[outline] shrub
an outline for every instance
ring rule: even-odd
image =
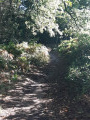
[[[85,63],[87,64],[83,63],[81,66],[79,63],[81,61],[77,62],[76,62],[72,64],[69,68],[69,70],[68,74],[66,78],[67,79],[69,83],[74,83],[69,86],[70,91],[72,91],[73,90],[74,94],[72,95],[78,95],[86,93],[89,91],[90,83],[90,64]],[[72,87],[72,90],[71,89]]]
[[[14,56],[13,54],[10,54],[5,50],[0,49],[0,68],[7,69],[9,68],[9,64],[11,64],[13,60]]]
[[[17,58],[17,63],[18,69],[19,69],[24,72],[28,71],[30,66],[29,62],[26,56],[22,56]]]
[[[7,65],[6,60],[1,57],[0,58],[0,69],[2,69],[6,68]]]
[[[25,50],[29,48],[28,42],[23,42],[21,43],[16,45],[17,48],[19,48],[19,50]]]
[[[23,43],[17,45],[17,47],[23,51],[21,55],[21,57],[25,57],[26,58],[28,63],[30,64],[31,62],[31,64],[40,65],[45,64],[49,62],[49,54],[48,49],[44,46],[40,44],[28,44],[27,42],[23,42]]]
[[[64,57],[68,63],[68,67],[67,76],[65,78],[69,86],[69,93],[73,95],[75,98],[75,96],[83,94],[88,92],[90,89],[89,90],[90,84],[90,36],[84,35],[79,35],[77,40],[73,39],[72,39],[68,41],[64,41],[59,45],[58,50],[59,51],[61,56],[63,57],[64,54]]]
[[[38,44],[28,44],[28,42],[23,42],[19,44],[15,45],[14,43],[10,42],[9,45],[3,46],[1,47],[4,49],[0,49],[0,68],[6,69],[10,70],[9,69],[19,70],[18,69],[22,71],[26,71],[30,69],[30,64],[34,64],[40,66],[38,65],[43,65],[49,62],[49,54],[48,50],[44,45]],[[11,54],[12,53],[14,54]]]
[[[9,42],[9,44],[5,46],[5,48],[8,52],[13,54],[16,58],[18,56],[23,52],[21,50],[17,48],[15,44],[13,42]]]
[[[48,50],[45,46],[41,45],[39,46],[37,46],[36,49],[35,53],[34,53],[32,57],[31,55],[31,62],[37,65],[40,65],[45,64],[49,62],[49,56],[50,58]]]
[[[62,41],[60,45],[58,47],[59,54],[62,56],[67,56],[68,54],[68,56],[74,53],[78,50],[79,42],[78,44],[78,39],[76,38],[71,39],[73,38],[69,39],[71,40],[66,40]]]

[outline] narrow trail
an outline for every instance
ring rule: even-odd
[[[11,89],[7,92],[5,96],[3,96],[0,100],[1,109],[0,110],[0,120],[47,120],[51,119],[52,120],[52,115],[53,111],[48,109],[47,106],[47,105],[53,100],[47,97],[48,90],[50,86],[49,86],[48,82],[47,82],[52,75],[53,70],[52,70],[55,66],[57,59],[55,55],[54,57],[51,53],[51,61],[49,66],[48,68],[48,64],[45,68],[45,72],[44,70],[38,70],[37,68],[31,69],[33,70],[29,73],[21,76],[18,81],[15,85],[13,89]],[[52,62],[54,62],[54,64],[52,67]]]
[[[30,73],[22,75],[21,76],[18,81],[15,85],[13,89],[11,89],[7,92],[5,96],[2,96],[2,98],[0,98],[0,107],[1,105],[0,112],[0,120],[90,120],[89,111],[90,110],[88,106],[88,104],[85,104],[80,101],[77,102],[77,103],[73,101],[72,103],[70,99],[69,99],[67,91],[68,91],[68,87],[63,80],[63,77],[66,69],[65,68],[65,62],[63,65],[61,59],[60,61],[58,55],[52,52],[50,53],[51,59],[50,63],[45,66],[46,67],[40,68],[38,69],[34,67]],[[59,85],[58,83],[59,80]],[[78,107],[79,104],[79,109]],[[87,111],[86,109],[87,107]]]

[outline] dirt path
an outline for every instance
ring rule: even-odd
[[[49,88],[49,86],[47,82],[46,81],[48,80],[52,73],[52,68],[50,68],[44,73],[44,71],[40,70],[39,70],[36,68],[34,68],[34,70],[26,75],[21,75],[21,76],[18,81],[15,85],[13,89],[11,89],[7,92],[5,96],[1,96],[0,101],[0,107],[1,105],[0,112],[0,120],[46,120],[50,119],[52,120],[52,115],[53,111],[52,110],[48,110],[47,105],[53,100],[47,97],[47,92]],[[51,61],[56,63],[57,59],[56,57],[51,54]],[[48,64],[45,69],[45,71],[48,67]],[[51,66],[51,63],[50,63],[49,67]],[[47,77],[47,73],[48,73],[49,77],[48,75]]]
[[[1,96],[0,103],[1,108],[0,109],[0,120],[90,120],[89,111],[90,109],[87,104],[81,101],[76,102],[69,99],[68,91],[68,87],[64,80],[63,81],[63,77],[65,73],[65,64],[62,64],[62,60],[59,60],[59,58],[56,53],[51,52],[50,54],[51,58],[51,62],[43,68],[37,69],[38,68],[31,69],[33,70],[29,73],[21,76],[13,89],[11,89],[7,92],[5,96]],[[78,107],[79,104],[79,109]],[[58,82],[59,80],[59,84]]]

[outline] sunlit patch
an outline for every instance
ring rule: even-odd
[[[60,110],[59,114],[63,114],[67,112],[68,112],[68,108],[64,108],[60,109]]]

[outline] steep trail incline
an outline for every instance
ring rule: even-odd
[[[89,107],[88,105],[81,101],[75,102],[74,100],[72,101],[68,93],[68,86],[65,82],[64,79],[64,75],[65,75],[67,70],[66,67],[66,63],[60,58],[59,57],[57,53],[51,51],[50,53],[51,59],[50,63],[45,66],[41,68],[37,68],[34,66],[33,65],[30,73],[21,75],[14,87],[15,88],[13,88],[6,92],[6,95],[2,95],[0,99],[0,107],[1,105],[0,112],[0,120],[88,120],[90,119],[89,112]],[[79,108],[78,106],[79,104]]]

